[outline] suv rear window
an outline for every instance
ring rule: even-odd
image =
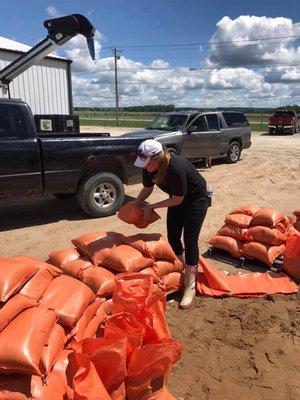
[[[241,113],[235,112],[226,112],[222,113],[228,127],[243,126],[247,126],[249,125],[248,121],[245,116]]]

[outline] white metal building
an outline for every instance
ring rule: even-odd
[[[55,55],[49,55],[42,61],[28,69],[10,83],[10,92],[11,98],[15,98],[20,99],[28,103],[34,114],[72,114],[73,105],[72,100],[71,71],[71,61]],[[7,66],[11,62],[30,49],[30,47],[26,45],[0,36],[0,70]],[[0,98],[9,96],[3,93],[0,88]]]

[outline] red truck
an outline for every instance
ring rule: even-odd
[[[292,110],[277,110],[274,115],[270,117],[268,122],[269,134],[282,133],[287,133],[292,135],[300,131],[300,124],[296,111]]]

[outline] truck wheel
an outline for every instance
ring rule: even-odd
[[[58,199],[69,199],[73,198],[78,194],[76,193],[57,193],[59,194],[54,194],[52,195]]]
[[[241,147],[239,143],[237,142],[231,142],[229,146],[226,158],[226,162],[229,163],[235,163],[239,160],[241,152]]]
[[[269,129],[268,133],[269,131],[269,135],[272,135],[273,133],[273,129]]]
[[[121,181],[116,175],[109,173],[100,173],[90,177],[83,182],[79,190],[78,197],[80,205],[85,212],[94,217],[105,217],[114,214],[122,206],[125,195],[123,185]]]

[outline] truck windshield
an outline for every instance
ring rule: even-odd
[[[169,131],[174,131],[183,129],[184,126],[187,119],[187,115],[181,115],[175,114],[177,115],[161,115],[155,118],[146,128],[147,129],[155,129]]]

